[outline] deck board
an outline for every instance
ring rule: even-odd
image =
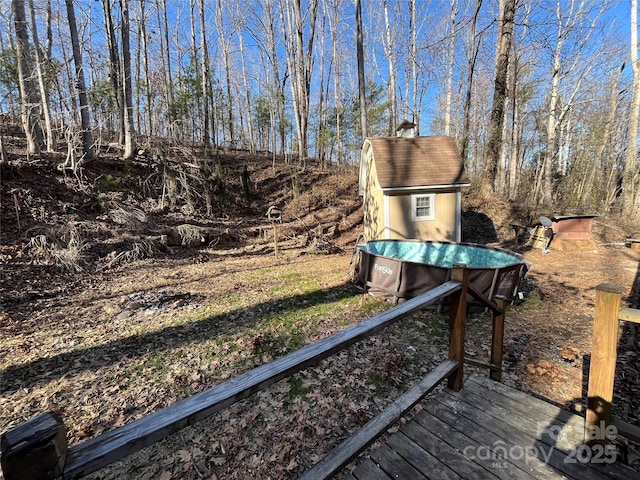
[[[412,422],[409,422],[409,426],[415,424],[429,431],[438,437],[442,443],[458,452],[463,452],[465,448],[469,446],[477,451],[482,444],[464,433],[465,429],[458,430],[453,426],[438,418],[435,413],[428,415],[422,414]],[[476,462],[502,480],[536,480],[536,478],[527,471],[521,469],[514,465],[510,464],[503,465],[504,468],[495,468],[495,460],[483,458],[476,458]]]
[[[462,452],[442,441],[435,435],[416,422],[409,422],[401,428],[401,432],[408,438],[429,452],[435,460],[449,466],[460,478],[473,478],[479,480],[495,480],[499,478],[482,465],[466,458]]]
[[[640,473],[619,462],[613,463],[583,464],[572,454],[581,445],[583,434],[583,418],[554,405],[486,378],[470,377],[458,393],[446,389],[426,400],[421,411],[403,425],[356,467],[352,476],[358,479],[370,478],[485,479],[549,480],[564,479],[587,480],[640,480]]]
[[[360,480],[392,480],[384,471],[369,458],[365,458],[358,466],[358,469],[353,473],[351,477]]]
[[[496,425],[493,429],[488,429],[483,425],[482,420],[494,421],[481,415],[475,420],[463,414],[466,410],[453,408],[451,405],[435,400],[426,406],[430,413],[424,412],[416,421],[423,423],[422,416],[428,417],[432,414],[464,434],[469,436],[476,443],[482,447],[497,445],[501,443],[507,448],[523,443],[522,437],[515,435],[501,424]],[[546,479],[559,478],[550,475],[546,464],[538,458],[512,458],[508,464],[529,474],[537,479]],[[505,463],[498,459],[491,457],[487,459],[496,470],[507,469]],[[462,450],[468,446],[475,449],[475,445],[470,442],[466,445],[462,446]]]
[[[412,465],[408,459],[401,455],[389,445],[385,443],[377,449],[378,454],[379,456],[375,458],[376,463],[382,470],[386,472],[389,477],[396,479],[402,478],[419,480],[428,479],[417,468]]]

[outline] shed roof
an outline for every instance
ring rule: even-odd
[[[393,137],[372,137],[367,139],[371,146],[375,163],[378,178],[381,188],[386,189],[452,185],[459,186],[471,184],[464,170],[463,162],[454,138],[442,136],[424,136],[411,138]]]

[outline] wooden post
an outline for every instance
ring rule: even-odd
[[[60,417],[51,411],[37,416],[3,433],[0,438],[1,464],[5,480],[20,480],[24,479],[37,480],[47,480],[56,478],[62,475],[68,449],[68,442],[66,436],[66,430]]]
[[[621,296],[624,291],[623,287],[610,284],[600,284],[596,288],[595,314],[591,356],[589,373],[587,406],[585,430],[585,443],[604,443],[606,426],[610,423],[616,361],[619,324],[618,320],[621,302]]]
[[[492,341],[490,363],[498,368],[498,370],[490,370],[490,378],[496,381],[501,381],[504,337],[504,324],[506,309],[506,297],[499,295],[493,298],[501,313],[493,313],[492,324]]]
[[[273,223],[272,223],[274,231],[274,250],[275,256],[277,259],[278,255],[278,246],[277,231],[277,227],[275,222]]]
[[[273,228],[274,242],[274,251],[276,259],[278,256],[278,246],[277,231],[277,227],[276,223],[281,222],[282,220],[282,214],[280,209],[274,205],[273,205],[268,208],[267,213],[267,217],[271,223]]]
[[[0,134],[0,165],[4,165],[8,164],[8,157],[5,146],[2,134]]]
[[[467,293],[468,271],[465,265],[459,264],[455,264],[451,272],[451,281],[460,282],[462,285],[462,289],[450,296],[450,319],[449,342],[449,358],[458,362],[458,367],[448,379],[448,387],[456,391],[462,389],[465,345],[466,311],[467,307],[466,303]]]

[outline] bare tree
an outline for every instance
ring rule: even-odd
[[[197,33],[196,4],[197,0],[189,0],[189,13],[191,41],[190,55],[192,64],[193,71],[188,72],[197,81],[199,67]],[[202,84],[199,86],[195,86],[195,90],[192,97],[195,102],[196,106],[194,114],[189,116],[190,126],[188,130],[191,136],[191,143],[197,143],[202,127],[203,122],[202,113],[202,107],[203,93],[200,88]]]
[[[75,68],[75,80],[79,104],[80,113],[81,129],[82,147],[84,156],[89,158],[93,156],[92,147],[93,149],[93,141],[91,133],[90,124],[89,108],[83,68],[82,54],[80,48],[73,0],[65,0],[69,25]]]
[[[618,110],[620,96],[618,92],[619,88],[619,81],[625,67],[624,62],[612,80],[609,95],[609,109],[601,135],[601,139],[596,152],[588,166],[584,181],[581,186],[579,202],[579,206],[582,210],[586,210],[589,206],[593,186],[595,181],[598,165],[603,164],[605,152],[610,143],[612,130]]]
[[[20,97],[20,108],[23,127],[26,136],[28,152],[32,154],[40,152],[43,142],[43,136],[37,110],[39,105],[38,96],[33,85],[31,73],[32,72],[29,41],[24,0],[12,0],[11,4],[14,21],[14,26],[16,35],[15,42],[17,57],[17,63]]]
[[[251,153],[255,152],[255,143],[253,129],[252,114],[251,116],[252,109],[251,90],[249,84],[248,75],[246,65],[246,52],[242,33],[238,37],[241,64],[242,82],[245,95],[244,97],[245,105],[243,109],[247,113],[246,117],[247,133],[249,150]],[[240,8],[236,8],[236,10],[234,18],[236,31],[242,32],[246,28],[246,22],[244,18],[244,15]]]
[[[229,141],[231,145],[235,144],[234,118],[233,113],[233,101],[231,77],[231,71],[230,48],[224,21],[225,15],[223,8],[222,1],[218,0],[216,12],[216,20],[218,28],[218,32],[219,40],[223,53],[224,64],[226,80],[227,104],[227,125],[229,133]]]
[[[34,7],[33,0],[29,0],[29,6],[32,36],[34,45],[34,51],[36,63],[36,75],[37,75],[41,106],[45,126],[46,138],[46,148],[49,153],[55,151],[55,139],[53,133],[49,104],[49,96],[45,82],[44,61],[42,49],[38,38],[38,34],[35,11]]]
[[[293,107],[296,123],[297,148],[299,161],[304,163],[308,155],[308,132],[310,113],[310,101],[311,79],[313,68],[313,50],[318,7],[318,0],[310,0],[303,15],[301,0],[284,0],[284,6],[281,10],[284,18],[283,24],[285,39],[285,47],[293,101]]]
[[[444,126],[444,133],[447,137],[451,135],[451,125],[452,123],[451,116],[453,89],[454,64],[456,55],[455,47],[456,41],[456,30],[457,0],[450,0],[450,28],[449,37],[448,60],[448,65],[446,79],[445,95],[446,95],[445,103]]]
[[[411,104],[412,118],[413,121],[416,125],[419,133],[420,127],[420,106],[418,100],[418,61],[417,57],[418,53],[418,41],[417,37],[418,33],[416,4],[416,0],[409,0],[410,16],[410,26],[409,30],[410,46],[410,54],[409,61],[411,68],[412,100]]]
[[[638,202],[640,202],[640,194],[634,190],[637,182],[637,170],[638,148],[637,140],[640,111],[640,61],[638,55],[638,4],[637,0],[631,0],[631,13],[630,17],[631,35],[631,43],[630,50],[631,62],[633,73],[633,92],[629,120],[628,143],[625,158],[624,171],[622,185],[622,213],[629,218],[634,218],[640,215],[640,205],[636,205],[635,197],[638,196]]]
[[[325,95],[325,68],[326,62],[324,54],[320,56],[319,79],[320,77],[318,108],[318,119],[315,137],[316,137],[316,158],[320,163],[321,169],[324,169],[326,154],[326,142],[325,129],[327,117],[327,108],[326,106],[328,91]],[[320,31],[320,50],[324,53],[326,37],[326,29],[327,15],[323,13]],[[328,75],[331,75],[331,64],[328,68],[329,72]],[[328,78],[326,82],[328,89]]]
[[[364,45],[362,19],[362,11],[361,0],[355,0],[356,14],[356,42],[358,81],[358,86],[360,110],[360,119],[362,138],[362,142],[368,135],[368,124],[366,98],[366,84],[364,66]]]
[[[529,66],[522,59],[526,51],[524,44],[529,32],[529,24],[532,10],[536,7],[526,3],[520,5],[519,11],[521,12],[519,42],[513,41],[513,47],[512,59],[509,63],[510,71],[508,75],[510,84],[507,102],[511,107],[506,109],[510,119],[509,124],[510,131],[506,137],[509,144],[504,154],[506,164],[500,173],[504,175],[504,179],[500,178],[498,191],[511,200],[515,200],[518,196],[520,183],[519,173],[525,148],[523,139],[525,126],[521,120],[531,96],[531,90],[527,84],[524,72],[530,70]]]
[[[139,55],[142,54],[142,66],[144,70],[145,109],[146,111],[146,122],[148,126],[148,135],[152,136],[155,132],[154,126],[155,118],[153,114],[154,106],[154,97],[151,88],[150,80],[149,53],[147,26],[149,19],[146,14],[146,1],[140,1],[140,17],[138,30],[140,39],[137,50]],[[141,88],[143,82],[138,82]],[[140,120],[137,124],[140,125]]]
[[[175,102],[174,97],[172,71],[170,53],[170,47],[168,27],[168,21],[166,5],[166,0],[156,0],[157,7],[158,27],[162,33],[159,35],[160,43],[160,49],[162,53],[161,57],[164,76],[164,98],[167,111],[168,122],[167,129],[169,135],[175,135],[174,120],[172,112]]]
[[[389,15],[388,0],[383,0],[384,26],[385,24],[384,33],[385,31],[383,42],[384,50],[388,66],[388,97],[390,106],[389,125],[389,135],[393,132],[394,128],[398,125],[398,111],[396,95],[396,75],[395,66],[394,43],[391,33],[391,29]]]
[[[500,12],[498,23],[497,57],[494,81],[493,105],[490,122],[490,128],[486,162],[480,184],[480,193],[486,195],[495,193],[495,184],[499,160],[502,150],[503,132],[509,61],[509,56],[512,46],[513,28],[516,5],[516,0],[500,0]]]
[[[336,126],[336,130],[335,135],[336,141],[337,163],[342,164],[344,157],[342,135],[344,106],[341,96],[342,92],[343,61],[340,53],[342,50],[339,45],[339,24],[341,16],[341,12],[342,0],[333,0],[332,7],[329,12],[330,33],[332,45],[332,61],[334,68],[333,81],[335,118]]]
[[[285,95],[284,86],[287,77],[287,70],[283,75],[278,47],[278,5],[278,0],[258,0],[249,6],[249,11],[255,27],[247,29],[254,39],[259,47],[264,67],[264,83],[267,93],[271,133],[274,158],[276,153],[284,154],[286,141]]]
[[[53,17],[52,4],[51,0],[47,0],[46,7],[46,18],[47,32],[46,57],[47,61],[52,59],[53,37],[52,19]]]
[[[507,163],[504,169],[505,178],[500,189],[501,194],[511,200],[515,200],[518,194],[519,188],[518,174],[519,170],[519,161],[521,157],[522,147],[520,140],[522,134],[521,117],[520,113],[521,107],[520,100],[518,97],[518,77],[519,59],[517,55],[512,63],[511,85],[511,94],[510,137],[509,135],[510,146]]]
[[[211,84],[210,71],[209,52],[207,40],[207,33],[204,0],[198,0],[200,23],[200,38],[201,60],[201,68],[202,110],[202,123],[203,127],[202,138],[205,155],[209,154],[211,150],[211,130],[209,97],[211,97]]]
[[[477,24],[480,11],[482,4],[482,0],[476,0],[474,12],[471,20],[470,43],[469,51],[467,57],[468,65],[466,91],[464,104],[463,123],[463,128],[461,142],[461,154],[463,159],[466,160],[468,153],[469,139],[470,135],[471,111],[471,105],[473,86],[473,82],[479,48],[480,39],[477,34]]]
[[[131,53],[129,36],[130,34],[130,25],[128,0],[118,0],[120,5],[121,15],[121,32],[122,54],[123,92],[124,104],[124,144],[123,159],[128,160],[133,158],[136,152],[135,131],[133,112],[132,78],[131,71]]]
[[[112,12],[113,9],[111,0],[102,0],[105,23],[107,46],[109,54],[109,77],[111,81],[113,100],[116,107],[116,112],[118,124],[118,140],[120,144],[125,144],[125,131],[124,90],[122,84],[122,71],[120,63],[120,58]]]
[[[553,200],[553,184],[552,180],[558,152],[558,134],[565,118],[569,112],[576,97],[581,89],[582,83],[595,62],[595,57],[585,58],[585,48],[595,29],[595,25],[605,6],[596,2],[581,1],[577,4],[571,3],[568,9],[561,1],[557,0],[555,12],[557,26],[553,58],[552,75],[547,110],[546,145],[543,164],[537,179],[537,193],[538,203],[550,206]],[[579,38],[569,56],[565,50],[566,43],[572,34],[578,34]],[[563,92],[562,83],[567,78],[571,78],[570,84]],[[597,15],[592,15],[595,8]]]
[[[269,62],[271,66],[272,84],[271,89],[272,101],[274,105],[274,122],[279,135],[279,145],[278,152],[284,156],[286,139],[285,126],[285,95],[283,82],[281,79],[279,58],[277,53],[276,36],[276,26],[277,18],[275,10],[275,0],[264,0],[263,12],[265,13],[266,20],[264,24],[267,38],[267,47]]]

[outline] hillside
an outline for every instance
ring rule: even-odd
[[[50,155],[4,168],[2,179],[2,231],[0,235],[4,255],[16,259],[25,256],[31,265],[45,266],[57,263],[65,270],[91,272],[113,267],[118,263],[151,256],[184,255],[189,247],[201,247],[262,249],[273,240],[272,223],[266,215],[270,206],[277,207],[282,213],[277,223],[280,248],[299,247],[332,249],[353,241],[361,218],[360,204],[355,192],[356,173],[353,168],[333,168],[323,171],[313,166],[303,169],[295,164],[273,163],[271,157],[234,152],[220,155],[206,163],[200,159],[189,157],[177,147],[173,159],[158,163],[142,157],[133,163],[122,163],[114,153],[104,155],[86,164],[77,175],[55,168],[65,159]]]

